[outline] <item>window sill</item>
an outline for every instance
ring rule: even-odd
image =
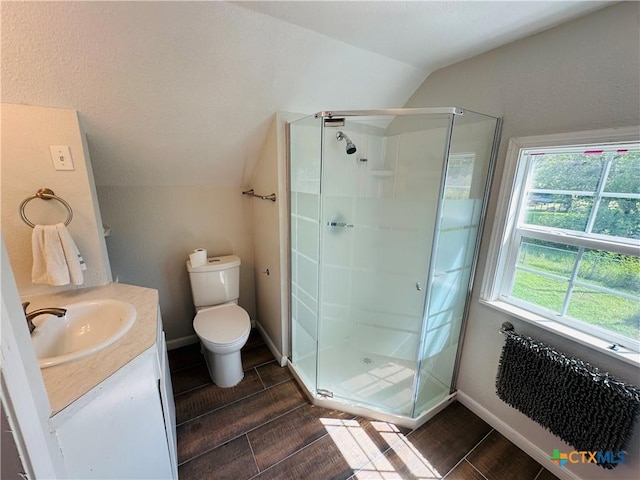
[[[547,319],[528,311],[501,301],[491,301],[480,299],[480,303],[489,307],[517,318],[523,321],[563,337],[628,364],[638,367],[640,367],[640,353],[629,350],[622,347],[615,351],[608,348],[611,343],[566,325]]]

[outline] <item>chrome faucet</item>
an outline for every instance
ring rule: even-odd
[[[43,308],[27,313],[27,308],[31,302],[23,302],[22,306],[30,333],[31,334],[36,328],[32,320],[36,317],[43,314],[49,314],[61,317],[65,316],[67,311],[66,309],[54,307]]]

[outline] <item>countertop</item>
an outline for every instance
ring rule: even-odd
[[[81,397],[150,347],[155,344],[157,337],[158,292],[153,289],[117,283],[105,286],[93,287],[48,294],[22,297],[22,301],[30,301],[29,311],[40,308],[61,306],[75,302],[97,299],[115,299],[131,303],[136,308],[137,316],[135,323],[124,336],[113,344],[90,356],[63,364],[41,369],[51,408],[51,416],[55,415]]]

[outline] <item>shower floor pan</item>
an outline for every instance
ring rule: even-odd
[[[419,397],[432,399],[423,407],[422,413],[415,418],[410,417],[415,367],[413,362],[385,356],[363,350],[355,349],[350,345],[333,346],[320,354],[324,365],[318,369],[318,388],[332,393],[333,397],[321,395],[311,387],[312,383],[303,374],[315,363],[315,358],[304,359],[295,364],[289,362],[288,366],[310,400],[315,405],[389,422],[409,428],[417,428],[450,403],[455,394],[449,394],[449,388],[429,374],[423,384]]]

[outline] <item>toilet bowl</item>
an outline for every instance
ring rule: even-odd
[[[203,354],[211,377],[215,384],[221,387],[232,387],[238,384],[244,377],[241,359],[241,349],[247,342],[251,327],[249,316],[245,310],[233,303],[232,303],[200,309],[197,313],[193,323],[194,329],[200,340]]]

